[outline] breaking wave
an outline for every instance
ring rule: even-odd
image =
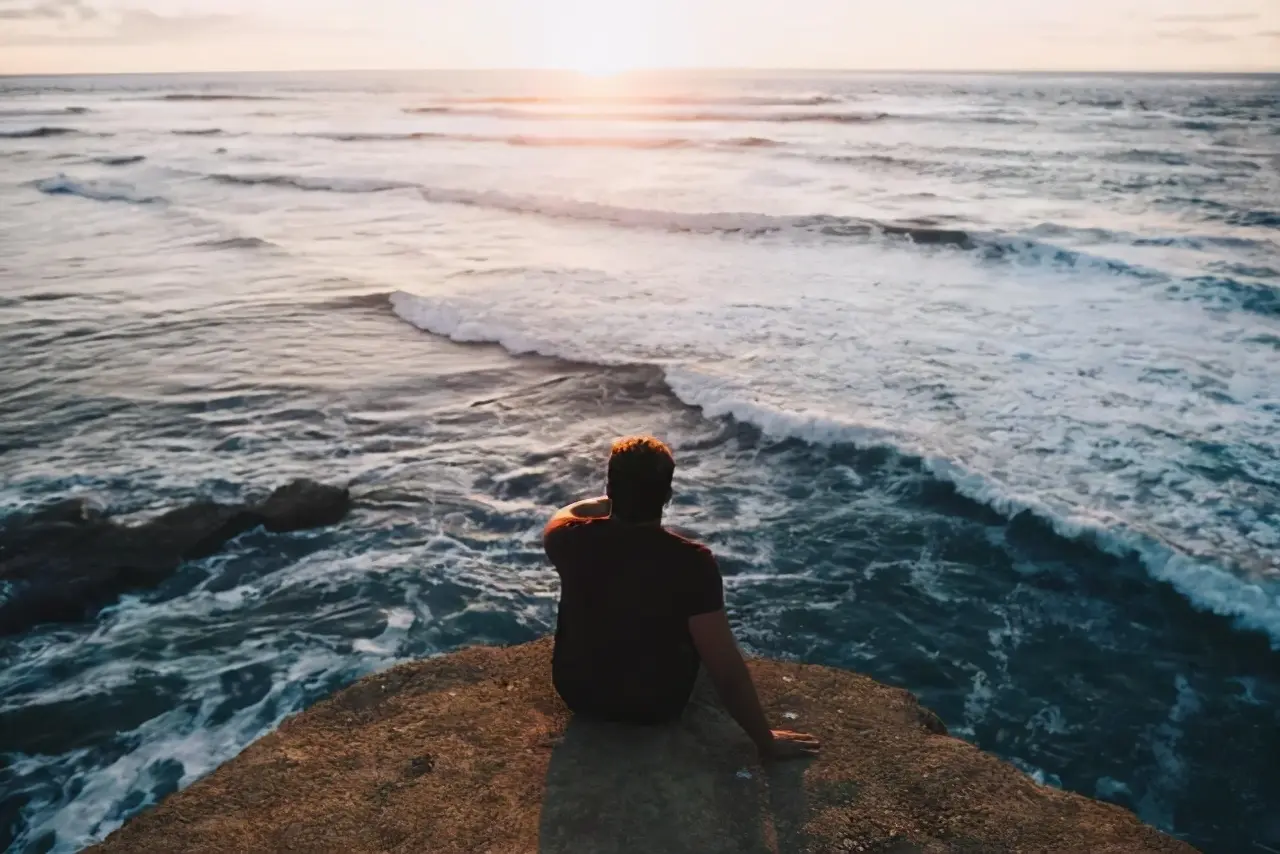
[[[1159,270],[1011,234],[977,232],[915,223],[893,223],[833,214],[781,215],[747,212],[681,212],[618,206],[559,197],[518,195],[503,192],[434,187],[399,180],[270,174],[214,174],[208,179],[229,184],[274,186],[314,192],[369,193],[414,189],[429,203],[458,205],[512,213],[600,223],[613,226],[701,234],[723,234],[752,238],[788,232],[832,238],[897,238],[916,245],[975,251],[987,260],[1022,266],[1095,271],[1167,286],[1167,295],[1174,299],[1189,299],[1270,316],[1280,311],[1276,287],[1227,277],[1195,277],[1181,280]],[[1052,232],[1053,225],[1042,225],[1041,231]],[[1133,237],[1131,242],[1155,239]]]
[[[276,174],[240,174],[218,173],[207,176],[209,180],[219,183],[235,185],[284,187],[307,191],[320,191],[340,193],[373,193],[399,189],[414,188],[419,186],[410,182],[373,179],[312,177],[307,176]]]
[[[74,128],[50,126],[39,127],[9,131],[0,131],[0,138],[7,139],[25,139],[80,135],[82,132]]]
[[[661,364],[667,387],[685,404],[699,408],[707,418],[728,418],[752,425],[770,437],[798,439],[817,446],[847,444],[864,448],[885,448],[917,463],[933,477],[952,485],[960,495],[989,507],[1011,521],[1027,513],[1049,525],[1059,536],[1088,545],[1112,556],[1138,558],[1152,578],[1172,585],[1196,608],[1231,619],[1241,627],[1266,633],[1276,648],[1280,648],[1280,595],[1259,583],[1183,553],[1156,538],[1118,522],[1109,525],[1081,516],[1068,516],[964,466],[959,461],[931,454],[878,427],[869,427],[842,418],[784,411],[726,386],[723,381],[688,364]],[[515,355],[535,354],[610,367],[628,364],[628,359],[593,350],[588,342],[558,344],[481,316],[472,316],[449,301],[397,291],[389,299],[395,315],[421,330],[464,343],[496,343]]]
[[[255,237],[234,237],[223,239],[202,241],[195,245],[203,248],[219,250],[256,250],[276,248],[276,244],[264,239]]]
[[[131,185],[97,180],[77,180],[65,175],[59,175],[54,177],[36,182],[35,186],[43,193],[51,195],[69,195],[97,201],[114,201],[138,204],[145,204],[163,201],[160,197],[143,193]]]
[[[93,162],[109,166],[121,166],[135,164],[146,160],[145,155],[107,155],[93,158]]]

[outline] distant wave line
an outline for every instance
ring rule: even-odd
[[[821,106],[844,102],[842,98],[830,95],[786,96],[719,96],[673,95],[610,95],[601,96],[579,95],[546,95],[506,96],[489,96],[452,97],[440,98],[439,102],[444,104],[501,105],[665,105],[712,106],[719,105],[742,106],[768,106],[787,107]]]
[[[751,148],[782,147],[787,143],[762,137],[740,137],[722,140],[702,140],[674,137],[549,136],[529,135],[493,135],[420,131],[395,133],[331,132],[299,134],[306,137],[341,142],[401,142],[420,141],[492,143],[523,147],[585,147],[653,149],[696,148]]]
[[[403,112],[416,115],[451,115],[461,117],[484,117],[505,119],[547,121],[581,120],[585,121],[682,122],[742,122],[854,124],[874,122],[890,118],[884,113],[832,112],[790,112],[780,113],[758,112],[681,111],[641,112],[578,110],[544,111],[501,108],[485,109],[461,109],[445,106],[405,107]]]
[[[436,104],[427,106],[405,107],[402,111],[408,114],[542,121],[681,122],[755,122],[788,124],[817,123],[852,125],[889,121],[936,123],[1020,125],[1036,125],[1036,121],[1026,118],[989,114],[968,114],[860,112],[823,110],[787,112],[698,110],[692,111],[631,111],[582,109],[554,110],[520,109],[516,106],[474,107],[460,107]]]
[[[1187,299],[1267,316],[1280,316],[1280,290],[1265,283],[1223,276],[1183,279],[1155,269],[1011,234],[975,233],[959,229],[942,228],[920,222],[884,222],[836,214],[780,215],[746,212],[683,212],[625,207],[558,197],[517,195],[498,191],[434,187],[395,179],[337,178],[264,173],[207,175],[208,179],[229,184],[274,186],[309,191],[348,193],[373,193],[413,189],[429,203],[458,205],[525,215],[605,224],[616,227],[660,230],[672,232],[735,235],[751,238],[789,232],[840,238],[898,238],[915,245],[948,247],[972,252],[989,261],[1066,270],[1088,270],[1127,277],[1164,288],[1171,299]]]
[[[89,108],[80,106],[70,106],[58,109],[18,109],[0,110],[0,118],[46,117],[51,116],[80,115],[92,112]]]
[[[62,136],[82,135],[83,132],[75,128],[48,126],[22,129],[11,131],[0,131],[0,138],[7,139],[21,139],[44,138]]]
[[[604,224],[609,226],[689,233],[735,235],[751,238],[789,232],[840,238],[899,238],[916,245],[947,247],[974,252],[988,260],[1028,266],[1076,270],[1083,269],[1133,278],[1164,289],[1171,299],[1189,299],[1266,316],[1280,316],[1280,290],[1266,282],[1230,276],[1180,278],[1155,269],[1011,234],[970,232],[962,229],[936,227],[926,221],[885,222],[836,214],[782,215],[748,212],[685,212],[625,207],[552,196],[517,195],[498,191],[435,187],[393,178],[342,178],[274,173],[216,173],[201,175],[207,180],[229,185],[278,187],[313,192],[364,194],[407,190],[416,192],[428,203],[458,205],[517,214]],[[35,184],[45,194],[74,195],[100,201],[120,201],[141,204],[165,201],[126,184],[75,180],[63,174]],[[1051,235],[1060,228],[1044,223],[1034,230]],[[1157,240],[1134,235],[1131,244]]]
[[[244,101],[275,101],[292,100],[286,97],[227,93],[171,93],[157,96],[125,97],[118,97],[112,100],[121,101],[191,102]]]

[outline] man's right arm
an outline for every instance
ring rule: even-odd
[[[752,678],[735,640],[725,609],[689,617],[689,630],[700,657],[722,701],[732,716],[757,746],[762,759],[782,759],[816,755],[819,745],[818,739],[808,735],[771,729],[759,700]]]

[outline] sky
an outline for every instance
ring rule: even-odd
[[[0,74],[419,68],[565,68],[602,73],[638,68],[675,67],[928,70],[1280,71],[1280,0],[913,0],[304,0],[0,0]]]

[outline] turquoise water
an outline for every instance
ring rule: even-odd
[[[157,591],[127,597],[91,622],[0,639],[0,838],[14,850],[78,850],[148,803],[204,774],[288,715],[363,673],[467,643],[530,640],[552,625],[556,587],[537,537],[551,508],[599,490],[608,439],[651,431],[673,443],[680,464],[673,520],[702,534],[722,559],[734,623],[750,650],[857,669],[914,691],[959,734],[1048,783],[1114,801],[1211,852],[1280,846],[1277,776],[1280,501],[1277,214],[1280,116],[1274,78],[671,76],[584,81],[565,76],[476,74],[3,79],[0,115],[0,364],[1,507],[88,493],[116,514],[142,514],[201,496],[230,500],[300,475],[352,483],[361,504],[341,527],[286,536],[246,533],[221,555],[188,565]]]

